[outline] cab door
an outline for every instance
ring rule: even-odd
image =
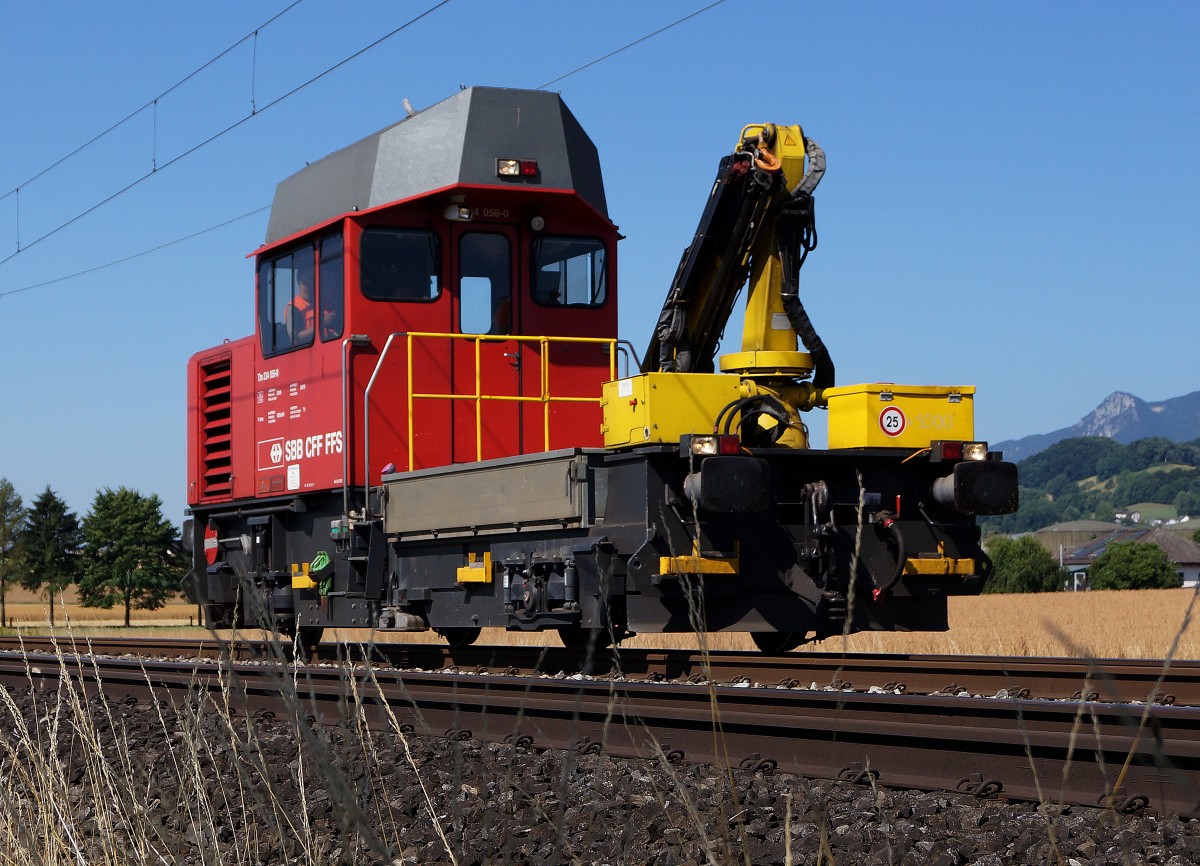
[[[364,226],[359,234],[352,234],[351,250],[359,250],[358,261],[351,265],[359,291],[354,297],[346,332],[371,335],[377,352],[391,341],[386,358],[362,350],[353,356],[357,365],[353,377],[358,393],[374,380],[370,395],[369,430],[357,433],[360,446],[369,431],[370,463],[373,472],[390,463],[402,470],[443,466],[452,462],[452,407],[444,395],[451,393],[451,347],[446,337],[414,337],[415,333],[445,335],[454,328],[454,309],[447,279],[449,256],[437,235],[428,228],[386,224]],[[350,418],[352,426],[363,411],[352,403]]]
[[[529,248],[530,262],[522,271],[529,274],[528,288],[520,293],[524,302],[519,321],[520,332],[581,340],[559,339],[544,344],[527,343],[523,357],[526,393],[540,394],[543,384],[553,399],[546,405],[534,402],[524,404],[525,444],[533,449],[602,446],[600,397],[602,384],[616,374],[609,344],[582,340],[617,338],[616,305],[612,290],[616,270],[611,253],[616,239],[586,232],[575,235],[546,233],[535,238]]]
[[[454,339],[451,355],[453,390],[453,460],[457,463],[523,454],[523,439],[521,402],[513,398],[522,397],[523,351],[519,341],[503,337],[513,334],[513,323],[519,320],[516,268],[516,232],[509,226],[473,223],[455,225],[451,236],[455,260],[457,332],[465,336]],[[479,340],[465,335],[479,335]]]

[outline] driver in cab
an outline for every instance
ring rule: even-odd
[[[293,346],[306,345],[312,341],[315,321],[315,312],[312,283],[313,283],[311,270],[302,270],[297,272],[296,280],[297,284],[295,297],[287,306],[285,313],[285,322]]]

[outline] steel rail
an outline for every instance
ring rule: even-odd
[[[873,688],[922,694],[1006,695],[1021,698],[1102,700],[1116,703],[1137,701],[1200,706],[1200,661],[1148,659],[1089,659],[798,652],[776,657],[755,653],[622,649],[617,657],[607,654],[594,660],[590,673],[620,673],[626,677],[711,680],[728,683],[745,680],[766,686],[781,685],[863,691]],[[378,662],[400,668],[512,671],[522,673],[576,673],[581,667],[578,657],[565,649],[554,647],[478,646],[454,648],[441,644],[339,644],[326,641],[317,648],[316,659],[331,662],[360,655],[363,648]],[[229,643],[213,639],[104,638],[74,639],[80,648],[101,655],[122,654],[215,658],[225,652],[240,660],[269,656],[268,642],[252,640]],[[0,651],[52,651],[55,643],[69,647],[71,638],[39,636],[0,637]]]
[[[360,714],[371,726],[387,729],[393,717],[403,730],[418,734],[517,742],[531,746],[661,760],[701,762],[750,771],[781,772],[898,787],[956,790],[982,798],[1000,796],[1054,804],[1102,805],[1129,812],[1143,808],[1190,817],[1200,817],[1200,708],[1144,705],[812,691],[776,688],[398,671],[358,666],[291,667],[259,663],[168,662],[54,655],[0,655],[0,681],[9,686],[57,687],[65,676],[77,680],[88,695],[163,699],[163,689],[214,694],[218,706],[227,702],[330,721]],[[351,676],[364,699],[357,706],[348,699]],[[289,687],[299,685],[300,701]]]

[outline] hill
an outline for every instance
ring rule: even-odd
[[[985,530],[1007,533],[1027,532],[1056,523],[1088,519],[1112,521],[1117,514],[1139,514],[1147,521],[1155,519],[1200,518],[1200,439],[1179,443],[1160,437],[1142,439],[1126,444],[1099,436],[1064,439],[1051,445],[1041,452],[1018,462],[1021,507],[1016,514],[983,519]]]
[[[1200,390],[1186,395],[1155,403],[1148,403],[1133,395],[1122,392],[1115,392],[1075,425],[1048,433],[1030,435],[1019,439],[993,443],[992,447],[1005,453],[1007,459],[1018,461],[1037,454],[1054,444],[1066,439],[1084,437],[1104,437],[1126,444],[1148,438],[1162,438],[1175,442],[1186,442],[1200,437]]]

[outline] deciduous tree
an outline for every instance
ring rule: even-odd
[[[1181,583],[1180,578],[1165,552],[1155,544],[1142,542],[1115,542],[1108,545],[1089,570],[1089,581],[1092,589],[1138,589],[1179,587]]]
[[[55,625],[55,598],[77,577],[82,537],[77,517],[48,486],[35,500],[27,513],[18,536],[18,542],[22,547],[20,584],[27,589],[42,592],[49,605],[50,624]]]
[[[130,626],[132,608],[156,610],[176,593],[183,570],[181,561],[174,550],[175,528],[161,514],[161,500],[155,495],[143,496],[136,491],[122,487],[115,491],[107,488],[98,493],[83,526],[85,539],[83,575],[79,585],[80,602],[85,606],[109,609],[119,602],[124,605],[124,625]]]
[[[995,537],[988,544],[988,550],[995,570],[983,589],[985,593],[1013,593],[1057,591],[1061,589],[1066,578],[1066,572],[1033,536],[1026,535],[1015,539],[1002,536]]]

